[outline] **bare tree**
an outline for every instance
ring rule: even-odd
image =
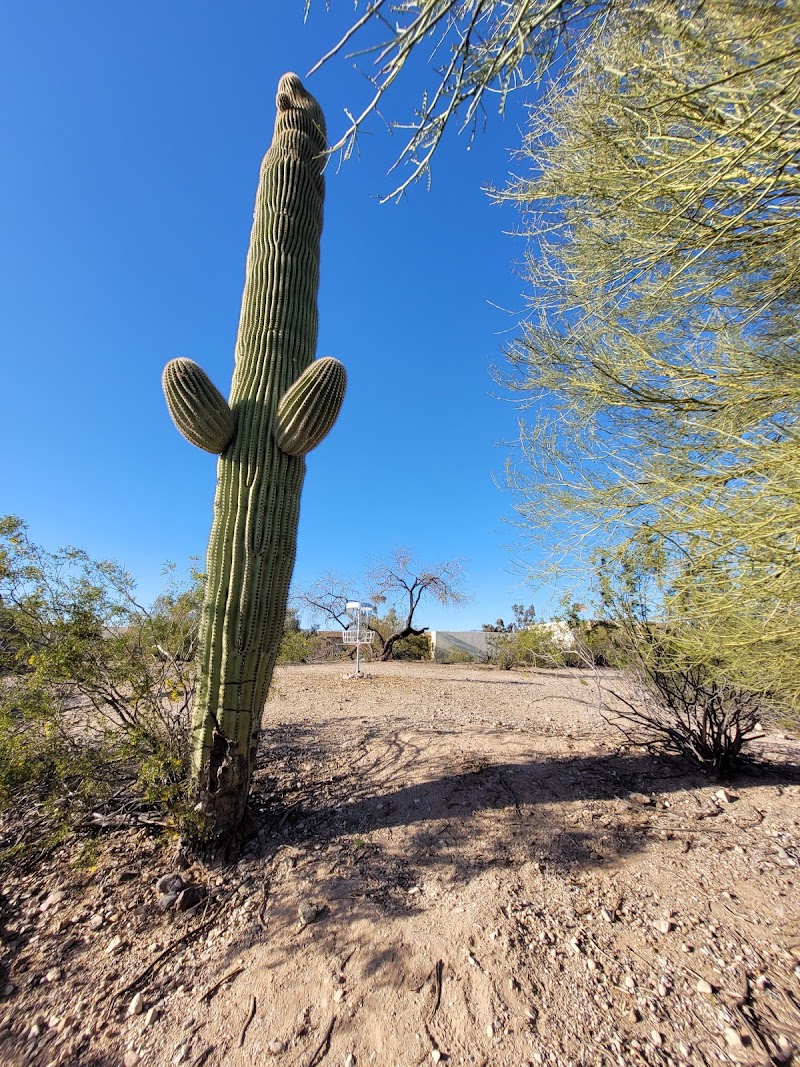
[[[464,570],[460,561],[453,560],[431,566],[418,565],[409,549],[399,548],[386,560],[376,562],[369,568],[361,582],[353,583],[351,589],[368,587],[371,599],[382,606],[383,616],[370,624],[380,646],[379,660],[391,660],[395,644],[407,638],[424,634],[429,627],[416,625],[416,616],[423,600],[433,601],[443,606],[459,606],[468,599],[463,590]],[[327,573],[306,590],[294,594],[295,602],[309,608],[313,615],[345,628],[350,621],[346,609],[348,584],[335,574]]]

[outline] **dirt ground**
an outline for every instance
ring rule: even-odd
[[[265,715],[262,754],[255,784],[253,834],[238,864],[180,872],[210,892],[192,914],[159,910],[155,882],[174,869],[171,848],[148,827],[133,825],[65,846],[38,867],[6,875],[0,897],[3,940],[0,980],[0,1064],[149,1065],[318,1067],[408,1067],[430,1063],[523,1067],[527,1065],[800,1064],[800,743],[777,730],[757,744],[758,763],[725,786],[628,746],[599,714],[594,675],[576,670],[507,672],[467,665],[369,664],[366,679],[345,678],[346,664],[281,668]]]

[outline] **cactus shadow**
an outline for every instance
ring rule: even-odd
[[[522,760],[472,759],[472,765],[448,768],[423,780],[409,781],[408,741],[394,743],[380,730],[386,752],[365,770],[363,759],[351,766],[344,755],[327,752],[312,728],[299,732],[292,726],[293,740],[266,751],[264,763],[269,769],[256,793],[253,833],[247,852],[252,861],[269,863],[279,851],[289,849],[313,875],[314,892],[337,908],[344,901],[351,916],[378,908],[386,918],[407,915],[437,896],[463,886],[492,869],[510,870],[532,863],[565,877],[583,870],[613,867],[646,848],[655,835],[679,851],[692,836],[697,791],[720,785],[676,758],[615,751],[600,755],[556,756]],[[800,764],[789,761],[777,764],[751,763],[729,784],[744,798],[749,787],[766,784],[800,784]],[[381,775],[393,762],[397,765],[399,782]]]

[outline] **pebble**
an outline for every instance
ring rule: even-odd
[[[433,1063],[437,1064],[442,1060],[442,1055],[439,1049],[435,1048],[431,1050],[430,1056]]]
[[[50,908],[64,900],[66,896],[65,892],[61,890],[56,890],[51,892],[40,906],[40,911],[43,913],[49,910]]]
[[[615,913],[603,907],[600,912],[601,917],[605,923],[614,923],[616,919]]]
[[[712,995],[714,991],[713,986],[709,982],[704,979],[699,979],[695,987],[697,992],[706,995]]]
[[[287,1047],[287,1042],[276,1039],[269,1042],[268,1049],[269,1053],[273,1055],[279,1055],[285,1052]]]
[[[144,998],[142,992],[137,992],[129,1004],[127,1011],[127,1016],[130,1017],[137,1016],[142,1013],[144,1006]]]
[[[125,1054],[123,1058],[124,1067],[135,1067],[140,1061],[140,1056],[138,1052],[134,1050],[128,1050]]]
[[[645,794],[637,792],[634,792],[629,795],[629,800],[633,803],[643,806],[650,806],[653,802],[651,797]]]
[[[337,1003],[341,1002],[344,997],[344,990],[338,987],[333,993],[333,1001]]]
[[[183,879],[179,874],[173,873],[164,875],[157,880],[156,885],[156,891],[161,895],[175,893],[176,895],[184,889],[186,884]]]
[[[714,793],[715,798],[716,798],[723,803],[729,804],[734,802],[739,799],[738,795],[724,788],[721,788]]]
[[[99,930],[104,924],[104,919],[102,915],[98,913],[94,913],[90,918],[88,924],[91,930]]]
[[[489,1023],[486,1027],[486,1034],[489,1039],[493,1038],[495,1032],[493,1024]]]
[[[144,1026],[147,1027],[151,1026],[158,1018],[158,1009],[153,1005],[147,1012],[144,1019]]]
[[[301,927],[307,926],[315,921],[319,917],[320,911],[319,907],[310,902],[304,902],[298,906],[298,915]]]
[[[351,1051],[346,1057],[344,1063],[344,1067],[355,1067],[356,1061],[355,1055]]]
[[[660,1032],[654,1029],[650,1033],[650,1039],[653,1045],[660,1047],[663,1043],[663,1037]]]
[[[207,896],[206,891],[203,887],[192,884],[183,889],[178,895],[175,904],[176,908],[180,911],[187,911],[201,902]]]
[[[725,1041],[729,1048],[736,1050],[742,1049],[744,1044],[740,1034],[733,1026],[726,1026],[724,1030]]]
[[[674,925],[669,919],[661,919],[653,922],[653,925],[656,930],[663,934],[667,934],[674,929]]]
[[[123,938],[119,935],[115,935],[107,946],[105,951],[107,955],[116,955],[123,949]]]

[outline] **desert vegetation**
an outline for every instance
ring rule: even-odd
[[[800,757],[800,485],[799,472],[800,13],[796,3],[584,0],[427,0],[394,6],[374,0],[320,62],[327,65],[377,27],[358,56],[376,55],[371,95],[334,146],[351,156],[360,132],[427,43],[444,59],[411,122],[388,119],[406,134],[394,198],[430,171],[447,128],[461,122],[473,133],[489,94],[540,88],[510,181],[490,195],[521,210],[528,309],[495,377],[522,413],[505,477],[532,563],[525,574],[532,597],[549,584],[563,599],[546,620],[524,602],[483,628],[488,663],[458,649],[432,663],[427,610],[460,607],[468,600],[468,572],[457,557],[430,564],[399,548],[350,579],[331,572],[290,595],[306,454],[328,434],[344,401],[345,369],[331,357],[316,359],[317,291],[327,137],[321,107],[292,73],[278,83],[274,137],[261,169],[229,401],[191,359],[172,360],[162,378],[170,416],[189,442],[219,457],[214,523],[204,568],[166,569],[163,593],[142,604],[131,573],[76,548],[45,550],[15,516],[0,520],[0,903],[0,996],[18,1001],[0,1020],[0,1051],[24,1064],[239,1064],[267,1054],[306,1067],[335,1054],[341,1062],[600,1065],[794,1064],[800,1047],[798,904]],[[373,601],[371,669],[354,680],[344,646],[319,631],[353,624],[348,602],[362,593]]]

